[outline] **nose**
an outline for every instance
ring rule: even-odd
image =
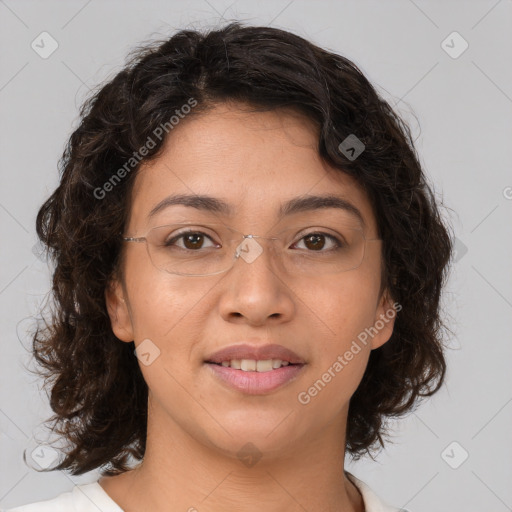
[[[294,314],[296,308],[293,291],[286,283],[285,278],[276,262],[272,261],[273,253],[269,240],[247,237],[237,248],[238,257],[235,261],[233,266],[224,277],[219,307],[221,316],[227,321],[244,321],[253,326],[266,324],[270,321],[274,324],[290,321]]]

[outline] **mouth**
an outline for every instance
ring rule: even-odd
[[[291,363],[285,360],[277,359],[255,360],[257,359],[234,359],[228,360],[219,363],[212,361],[204,361],[208,364],[212,364],[226,368],[229,368],[246,372],[255,372],[264,373],[270,371],[274,371],[287,366],[302,366],[298,363]]]
[[[231,345],[212,354],[206,358],[204,362],[218,382],[227,387],[249,395],[259,395],[272,392],[294,380],[298,377],[306,365],[306,361],[291,350],[281,345],[276,344],[258,345],[243,344]]]

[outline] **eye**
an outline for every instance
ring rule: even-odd
[[[214,243],[211,237],[200,231],[188,230],[177,235],[165,241],[163,245],[166,247],[171,247],[175,246],[183,249],[190,250],[194,250],[206,248],[204,246],[205,240],[208,240],[214,244],[209,247],[220,247],[220,245]],[[179,240],[182,240],[182,245],[175,243]]]
[[[326,246],[326,242],[328,246],[329,244],[326,240],[330,241],[330,245],[331,246],[327,248],[330,250],[343,247],[344,244],[336,237],[323,232],[311,232],[301,238],[295,245],[303,241],[306,248],[311,250],[309,252],[328,252],[321,250]]]

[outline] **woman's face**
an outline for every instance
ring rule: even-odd
[[[379,295],[381,285],[381,242],[367,242],[363,261],[356,269],[338,273],[288,273],[272,257],[270,241],[251,246],[255,259],[239,258],[228,272],[204,277],[176,275],[161,270],[150,260],[145,243],[124,243],[123,282],[115,281],[105,294],[114,332],[121,341],[134,342],[138,348],[139,365],[149,388],[150,414],[168,432],[180,430],[204,445],[234,457],[249,442],[261,453],[280,454],[305,446],[332,427],[343,436],[350,398],[360,382],[371,350],[388,341],[393,325],[392,302]],[[213,222],[226,224],[245,234],[264,235],[299,226],[300,228],[323,228],[335,233],[338,225],[360,226],[368,239],[377,238],[376,222],[367,196],[353,179],[323,164],[316,151],[317,131],[304,117],[290,112],[245,113],[236,105],[221,104],[208,113],[182,120],[170,133],[161,157],[142,167],[134,183],[130,215],[125,236],[144,236],[150,228],[182,221],[205,227]],[[206,362],[219,349],[246,344],[258,348],[274,343],[294,352],[304,363],[266,372],[247,371]],[[349,203],[361,213],[362,220],[346,208],[316,207],[279,216],[280,207],[290,201],[308,196],[335,196]],[[215,212],[176,203],[149,214],[168,195],[206,195],[228,204],[231,212]],[[322,256],[314,253],[333,247],[329,238],[293,239],[293,250],[311,252],[320,266]],[[212,250],[213,241],[201,238],[203,244]],[[230,384],[219,375],[227,375],[235,384]],[[261,254],[254,253],[254,247],[262,247]]]

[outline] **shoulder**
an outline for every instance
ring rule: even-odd
[[[72,511],[73,509],[73,498],[71,490],[70,492],[65,492],[54,498],[42,501],[32,503],[5,510],[2,509],[1,512],[57,512]]]
[[[390,506],[380,499],[369,486],[351,474],[347,472],[346,474],[353,483],[358,489],[362,495],[365,508],[365,512],[410,512],[405,509],[402,509]]]
[[[33,503],[6,510],[0,510],[0,512],[69,512],[73,511],[80,512],[97,512],[99,508],[103,512],[124,512],[110,497],[96,481],[90,484],[77,485],[70,491],[63,493],[52,499]],[[358,489],[363,497],[366,512],[409,512],[404,509],[400,509],[392,507],[383,502],[373,491],[370,487],[360,480],[349,473],[347,475]]]
[[[123,512],[121,508],[116,504],[97,482],[87,484],[76,485],[71,491],[65,492],[51,499],[32,503],[5,510],[1,508],[0,512],[98,512],[99,509],[103,512]]]

